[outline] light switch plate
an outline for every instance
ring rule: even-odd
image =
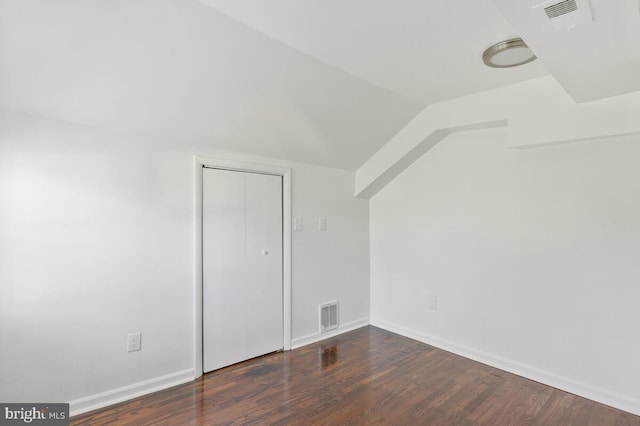
[[[128,334],[127,343],[127,352],[140,351],[141,349],[141,332],[136,332],[138,333],[132,333]]]
[[[428,308],[433,310],[437,310],[438,308],[438,303],[437,296],[428,296],[427,301]]]

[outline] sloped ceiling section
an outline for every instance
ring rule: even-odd
[[[481,55],[486,47],[517,34],[489,0],[404,0],[269,0],[0,0],[0,108],[176,142],[193,151],[219,150],[240,152],[353,170],[358,168],[429,104],[519,82],[548,74],[539,61],[512,70],[491,70],[482,64]]]
[[[555,78],[576,102],[586,102],[640,90],[640,2],[636,0],[578,0],[574,2],[576,11],[555,19],[558,24],[552,24],[542,9],[557,4],[561,0],[523,0],[519,1],[507,0],[491,0],[517,30]],[[556,31],[554,27],[568,27],[571,23],[571,29]],[[586,20],[576,19],[581,14],[588,15]],[[569,2],[564,2],[564,10],[572,10],[566,6]],[[560,20],[566,20],[567,24],[560,26]]]
[[[420,111],[426,104],[377,86],[282,44],[195,0],[0,0],[0,108],[8,109],[156,138],[170,139],[197,149],[229,150],[347,169],[356,169]]]
[[[542,63],[534,62],[518,68],[498,70],[487,68],[481,60],[482,51],[495,43],[516,36],[516,32],[489,0],[347,0],[200,0],[204,3],[285,44],[369,82],[425,104],[430,104],[515,83],[548,74]]]

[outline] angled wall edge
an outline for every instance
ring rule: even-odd
[[[632,134],[640,132],[640,91],[588,103],[576,104],[552,77],[548,76],[428,106],[356,171],[355,197],[370,199],[413,163],[452,133],[500,127],[508,128],[509,148],[523,149]]]

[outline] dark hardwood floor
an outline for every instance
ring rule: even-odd
[[[640,425],[640,417],[632,415],[464,358],[374,327],[365,327],[328,340],[289,352],[272,354],[207,374],[195,381],[104,409],[71,418],[71,425],[174,425],[255,424],[344,425],[371,424],[394,425],[588,425]]]

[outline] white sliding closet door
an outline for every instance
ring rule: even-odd
[[[282,214],[282,178],[277,176],[204,168],[203,173],[203,368],[207,372],[251,358],[281,349],[283,345]]]

